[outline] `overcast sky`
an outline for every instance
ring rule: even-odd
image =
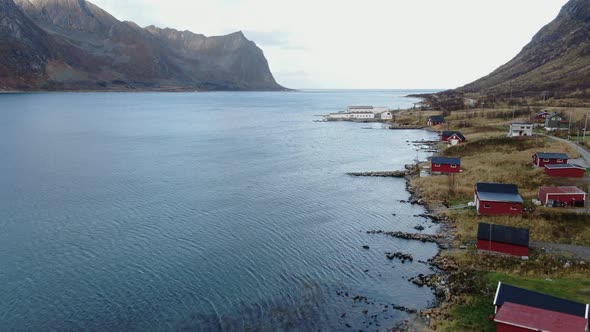
[[[490,72],[515,56],[540,28],[554,19],[566,0],[295,0],[90,0],[121,20],[131,20],[142,26],[154,25],[192,31],[210,36],[225,34],[240,30],[263,49],[275,77],[280,84],[292,88],[453,88],[470,82]]]

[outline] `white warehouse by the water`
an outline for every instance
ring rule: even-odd
[[[323,118],[328,121],[344,120],[348,120],[352,121],[356,120],[365,121],[370,121],[391,120],[393,117],[392,113],[390,109],[386,107],[360,106],[349,106],[346,111],[335,113],[329,114]]]

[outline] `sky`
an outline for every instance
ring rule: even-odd
[[[142,26],[153,25],[191,31],[209,36],[226,34],[240,30],[263,50],[276,80],[284,86],[297,89],[313,88],[366,89],[443,89],[461,86],[486,75],[515,56],[531,39],[538,30],[555,18],[567,0],[125,0],[89,0],[121,20],[133,21]]]

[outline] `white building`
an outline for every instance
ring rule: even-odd
[[[328,121],[349,120],[358,120],[362,121],[383,120],[389,120],[393,119],[393,115],[391,111],[386,107],[360,106],[349,106],[346,111],[335,113],[329,114],[323,118]]]
[[[533,134],[533,124],[531,123],[512,123],[510,126],[510,131],[509,129],[508,137],[530,136],[534,135]]]

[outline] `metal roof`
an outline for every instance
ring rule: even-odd
[[[501,306],[506,302],[514,303],[541,309],[553,311],[576,316],[585,318],[587,305],[580,303],[552,296],[513,286],[505,284],[500,282],[495,296],[494,305]]]
[[[582,166],[574,164],[569,164],[569,163],[567,164],[547,164],[546,163],[545,168],[552,169],[563,169],[574,168],[583,169],[585,170],[586,168]]]
[[[359,106],[348,106],[348,109],[372,109],[375,107],[371,106],[365,106],[361,105]]]
[[[510,244],[529,247],[529,229],[521,228],[517,228],[499,225],[494,225],[486,223],[479,223],[478,230],[478,234],[477,239],[482,240],[505,243]]]
[[[573,186],[564,186],[560,187],[541,187],[540,190],[541,191],[547,194],[585,194],[587,193],[583,191],[577,187]]]
[[[538,152],[534,154],[539,158],[544,159],[569,159],[569,157],[567,154],[563,153],[550,153]]]
[[[461,139],[461,140],[466,141],[466,139],[464,135],[461,132],[457,131],[443,131],[442,136],[446,136],[449,137],[455,134]]]
[[[585,318],[568,314],[528,306],[509,302],[505,302],[503,306],[499,309],[494,319],[495,322],[506,324],[536,331],[567,332],[578,331],[585,332],[587,321]]]
[[[431,116],[429,119],[434,122],[445,122],[445,120],[443,116]]]
[[[444,157],[432,157],[430,161],[434,164],[456,165],[461,165],[461,160],[460,158]]]
[[[476,191],[480,200],[485,201],[503,202],[520,203],[524,203],[524,202],[518,191],[518,186],[514,184],[485,183],[484,183],[477,183],[475,186]]]

